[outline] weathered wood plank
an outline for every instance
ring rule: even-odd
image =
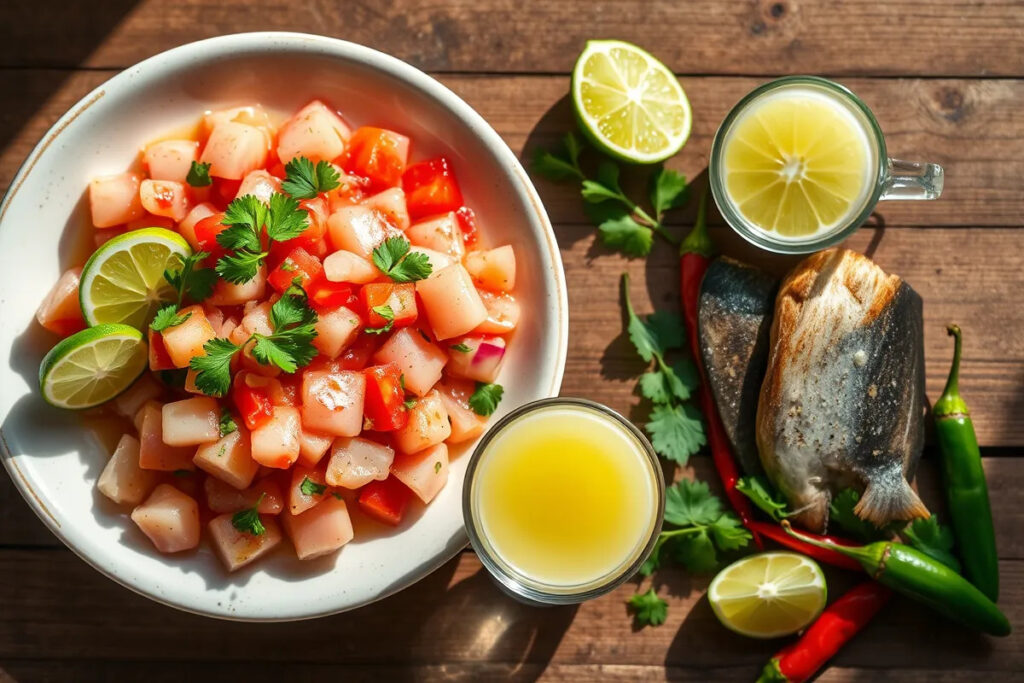
[[[167,609],[126,591],[93,571],[67,551],[0,551],[0,576],[12,578],[0,584],[0,660],[100,660],[201,662],[215,660],[222,665],[268,663],[416,666],[515,664],[526,667],[572,665],[643,667],[664,665],[702,671],[726,665],[749,681],[780,643],[750,640],[723,630],[703,596],[709,579],[667,569],[656,576],[657,587],[671,602],[665,626],[634,631],[624,603],[637,586],[628,583],[605,598],[574,607],[538,609],[522,605],[500,594],[473,554],[464,554],[409,590],[358,611],[319,620],[284,624],[250,624],[219,622]],[[1024,670],[1024,634],[994,640],[970,633],[903,599],[896,599],[866,631],[839,654],[834,663],[840,667],[959,669],[1011,672]],[[1024,621],[1024,561],[1003,561],[1003,605],[1012,623]],[[834,594],[838,595],[855,577],[836,574],[829,579]]]
[[[189,41],[229,33],[270,29],[314,32],[359,42],[398,56],[425,69],[438,71],[567,72],[587,39],[615,37],[648,46],[676,72],[723,74],[840,73],[845,74],[1020,75],[1024,66],[1024,14],[1019,3],[1007,0],[979,3],[962,0],[938,0],[921,5],[854,0],[795,2],[791,0],[746,0],[742,2],[612,0],[529,3],[529,12],[516,0],[469,1],[424,3],[413,0],[366,4],[314,0],[298,3],[281,0],[183,0],[173,3],[121,0],[93,4],[78,0],[58,4],[21,2],[5,7],[5,25],[11,27],[13,40],[4,41],[0,66],[124,67],[152,54]]]
[[[933,161],[946,166],[947,180],[944,197],[938,202],[889,202],[879,205],[878,214],[890,226],[1019,226],[1024,212],[1024,194],[1017,179],[1024,177],[1024,138],[1015,133],[1015,118],[1024,107],[1024,81],[995,80],[867,79],[843,79],[874,108],[887,135],[890,153],[900,157]],[[516,152],[529,157],[537,145],[548,146],[573,125],[567,95],[568,78],[547,76],[502,78],[442,75],[441,80],[464,98],[488,120]],[[0,70],[0,91],[20,93],[0,111],[0,188],[6,188],[17,169],[47,128],[82,96],[114,73],[110,71],[70,73],[51,70]],[[705,170],[713,133],[729,108],[761,78],[683,78],[694,108],[695,118],[691,139],[685,150],[669,164],[693,178]],[[537,183],[554,222],[585,222],[576,187]],[[672,217],[673,222],[686,221],[690,211]]]

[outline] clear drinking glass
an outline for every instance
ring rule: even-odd
[[[905,161],[888,157],[884,136],[873,113],[852,91],[840,84],[823,78],[811,76],[789,76],[768,82],[751,91],[732,108],[715,134],[709,164],[709,180],[714,200],[722,216],[731,227],[748,241],[768,251],[793,254],[809,253],[836,245],[858,229],[869,217],[879,200],[931,200],[940,197],[943,187],[943,168],[937,164]],[[746,109],[763,97],[784,88],[819,91],[847,109],[861,126],[870,145],[870,157],[874,166],[873,187],[865,196],[856,211],[851,211],[849,219],[825,232],[798,239],[782,238],[776,233],[762,229],[743,216],[727,193],[724,175],[724,147],[731,128]]]
[[[539,400],[523,405],[502,418],[490,428],[476,447],[468,465],[463,487],[463,511],[467,531],[472,547],[499,587],[507,594],[521,602],[534,605],[563,605],[580,603],[611,591],[634,576],[653,549],[661,530],[664,511],[665,484],[660,462],[649,441],[636,426],[608,407],[586,399],[560,397]],[[488,447],[502,432],[533,413],[562,407],[581,410],[620,430],[634,446],[649,476],[654,498],[650,502],[650,524],[643,536],[637,538],[633,551],[607,573],[574,585],[552,584],[523,573],[503,558],[490,539],[480,514],[481,496],[486,494],[478,484],[480,464],[488,456]]]

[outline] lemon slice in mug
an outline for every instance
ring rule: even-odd
[[[689,102],[677,79],[667,67],[647,52],[629,43],[613,40],[588,41],[573,70],[571,91],[576,114],[582,129],[595,145],[607,154],[631,163],[654,163],[662,161],[678,152],[689,138],[692,116]]]
[[[94,252],[84,267],[81,276],[79,298],[84,318],[90,326],[105,323],[122,323],[144,330],[162,304],[175,300],[176,292],[163,276],[165,269],[172,268],[191,253],[191,248],[181,236],[169,230],[153,227],[132,231],[111,239]]]
[[[827,590],[822,570],[814,561],[802,555],[788,552],[769,552],[746,557],[728,566],[719,573],[709,586],[708,597],[715,614],[724,626],[740,634],[757,638],[772,638],[792,634],[806,627],[820,614],[826,603]]]
[[[81,331],[59,342],[44,358],[41,364],[39,379],[42,394],[47,402],[58,407],[72,409],[90,408],[114,398],[130,386],[148,366],[148,351],[141,332],[133,327],[121,324],[101,324]]]

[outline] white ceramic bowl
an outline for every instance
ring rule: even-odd
[[[83,427],[81,417],[46,406],[37,393],[38,362],[55,340],[32,321],[37,305],[89,235],[85,189],[93,176],[125,170],[145,142],[196,121],[202,110],[252,102],[290,112],[317,96],[341,109],[350,123],[389,126],[412,137],[414,159],[443,153],[453,160],[466,201],[476,211],[487,242],[513,244],[518,259],[517,295],[525,310],[500,379],[507,391],[496,417],[527,401],[558,394],[566,355],[568,327],[566,289],[556,240],[535,190],[511,150],[475,111],[441,84],[410,65],[366,47],[317,36],[283,33],[251,33],[214,38],[173,49],[125,70],[82,99],[49,130],[18,172],[0,208],[0,348],[9,362],[0,372],[0,410],[4,465],[31,508],[65,544],[105,575],[152,599],[195,613],[238,620],[291,620],[330,614],[366,604],[410,585],[455,555],[467,542],[461,510],[461,492],[467,457],[455,459],[448,484],[431,505],[390,535],[356,539],[333,556],[302,564],[286,549],[229,576],[208,547],[178,556],[160,556],[124,513],[96,492],[94,484],[109,454],[108,440]]]

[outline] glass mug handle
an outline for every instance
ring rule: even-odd
[[[886,174],[883,180],[883,190],[879,200],[931,200],[939,198],[943,190],[944,178],[944,172],[941,166],[929,163],[907,161],[889,158],[887,162]]]

